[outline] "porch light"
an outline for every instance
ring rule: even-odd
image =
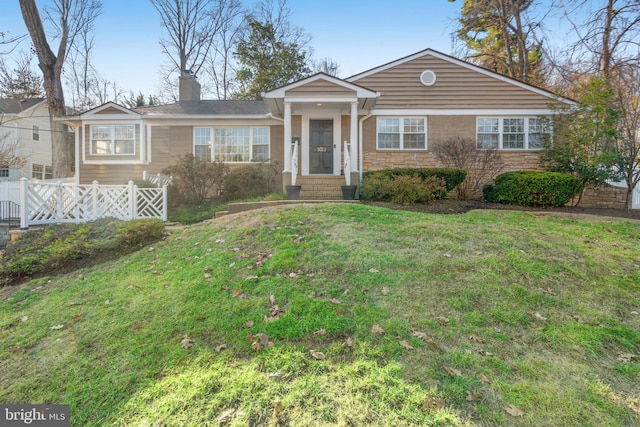
[[[317,103],[316,105],[317,107],[321,107],[322,105],[322,103]]]

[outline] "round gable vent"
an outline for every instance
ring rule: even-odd
[[[436,80],[436,75],[433,71],[429,70],[428,70],[421,72],[420,79],[421,83],[426,86],[431,86],[435,84]]]

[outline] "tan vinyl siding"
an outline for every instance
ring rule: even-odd
[[[339,86],[331,82],[321,80],[317,80],[287,91],[285,96],[298,97],[305,97],[309,96],[318,97],[351,96],[355,97],[356,93],[352,90]]]
[[[123,111],[120,110],[114,107],[109,107],[95,113],[97,115],[120,114],[118,115],[124,114]]]
[[[178,161],[178,158],[187,154],[193,154],[193,126],[149,126],[151,146],[151,152],[150,163],[142,164],[110,164],[106,165],[84,164],[80,165],[81,184],[90,184],[94,179],[105,185],[121,185],[131,180],[141,179],[144,170],[151,174],[157,174]],[[284,128],[280,125],[270,126],[270,149],[271,161],[278,163],[278,176],[275,181],[278,189],[282,182],[281,172],[284,158],[284,147],[283,142]],[[247,164],[229,164],[233,168],[240,167]]]
[[[131,155],[97,155],[91,154],[91,125],[84,125],[84,153],[86,157],[86,160],[93,161],[126,161],[135,162],[140,161],[140,151],[142,146],[141,141],[141,127],[139,124],[135,124],[134,134],[135,138],[135,153]],[[105,125],[110,124],[112,123],[105,123]]]
[[[382,93],[376,105],[376,109],[390,109],[394,108],[413,109],[487,109],[492,108],[509,109],[518,109],[547,108],[552,100],[548,97],[518,86],[441,59],[427,55],[362,78],[353,82]],[[420,81],[420,74],[426,70],[433,70],[438,78],[433,86],[424,86]]]

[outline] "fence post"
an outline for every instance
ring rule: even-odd
[[[56,182],[55,201],[56,209],[56,215],[58,222],[62,217],[63,219],[63,205],[62,188],[63,182],[59,180],[59,181]]]
[[[91,209],[92,211],[90,217],[94,220],[98,219],[98,189],[99,183],[96,179],[92,182],[91,197]]]
[[[167,186],[165,183],[162,187],[162,194],[163,206],[162,218],[165,223],[168,219],[168,207],[167,190]]]
[[[147,171],[145,170],[143,170],[143,174],[142,179],[146,181],[148,179],[147,175]]]
[[[128,183],[129,203],[129,215],[130,219],[135,219],[137,216],[137,187],[131,179]]]
[[[28,181],[26,177],[20,178],[20,229],[24,230],[28,229],[28,225],[27,211],[28,213],[27,204],[28,196],[27,192],[28,190],[27,183]]]

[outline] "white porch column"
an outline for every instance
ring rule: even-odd
[[[355,172],[358,171],[358,160],[359,156],[358,149],[358,102],[351,102],[350,140],[351,171]]]
[[[291,126],[291,104],[288,102],[284,102],[284,168],[283,172],[291,172],[292,148],[291,139],[292,141]]]

